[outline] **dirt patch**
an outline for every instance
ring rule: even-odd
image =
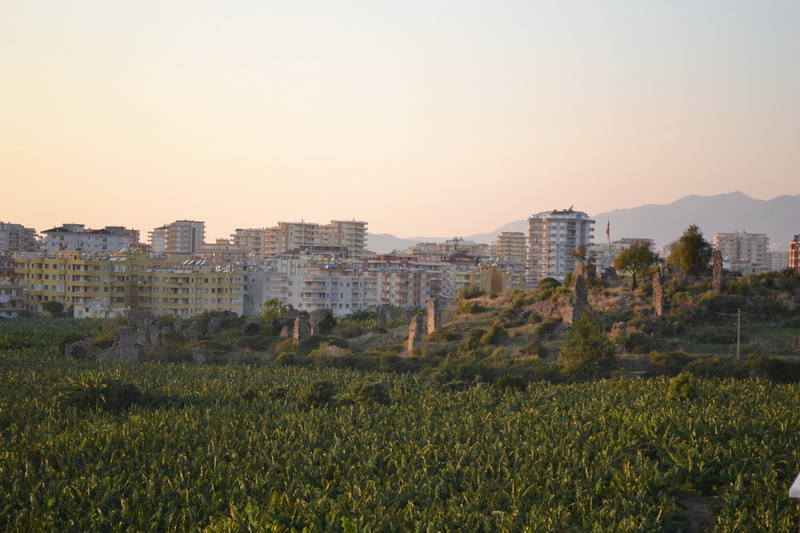
[[[711,511],[711,497],[705,496],[696,496],[677,502],[684,509],[678,513],[679,519],[686,523],[686,533],[701,533],[712,527],[716,524],[716,517]]]

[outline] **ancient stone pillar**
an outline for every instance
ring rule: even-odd
[[[412,317],[410,327],[408,341],[408,352],[413,354],[413,350],[422,343],[425,333],[425,319],[424,315],[419,314]]]
[[[652,281],[653,303],[656,315],[660,317],[664,312],[664,302],[663,275],[660,269],[654,273]]]
[[[721,291],[724,278],[723,273],[723,259],[721,251],[715,250],[712,254],[712,270],[713,274],[712,283],[712,290]]]
[[[438,299],[427,300],[427,333],[430,334],[441,328],[441,311]]]
[[[308,322],[302,317],[295,318],[293,337],[295,341],[295,345],[299,347],[310,339],[310,327]]]

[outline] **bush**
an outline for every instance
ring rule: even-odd
[[[457,340],[462,336],[458,333],[453,331],[436,330],[428,335],[428,341],[434,343],[444,343],[453,341]]]
[[[469,286],[462,289],[459,294],[459,300],[468,300],[472,299],[477,298],[484,295],[486,293],[480,287],[474,286]]]
[[[616,363],[615,348],[604,332],[595,313],[591,311],[584,311],[570,329],[570,336],[558,355],[558,363],[565,375],[574,378],[588,378],[604,372],[612,370]]]
[[[654,351],[650,353],[650,362],[654,372],[658,374],[674,376],[680,373],[684,366],[688,364],[691,360],[690,356],[683,352],[660,352]]]
[[[391,401],[388,389],[385,384],[376,382],[363,385],[356,396],[356,401],[362,403],[388,405]]]
[[[306,408],[319,407],[326,407],[333,404],[336,391],[334,384],[328,381],[320,380],[309,384],[300,392],[299,401],[300,405]]]
[[[481,345],[495,345],[499,344],[508,339],[508,333],[503,327],[498,324],[493,324],[490,328],[488,332],[483,335],[480,340]]]
[[[143,394],[134,384],[122,383],[112,378],[100,377],[83,381],[73,381],[67,386],[59,390],[58,397],[59,407],[63,409],[74,408],[81,410],[93,412],[101,410],[116,412],[129,409],[133,404],[141,404],[143,400]]]
[[[475,314],[483,312],[486,310],[486,307],[478,302],[462,299],[459,300],[456,308],[458,313],[465,314]]]
[[[681,401],[694,399],[697,396],[698,392],[697,386],[694,378],[690,372],[683,372],[670,380],[667,394],[667,398],[671,400],[677,400]]]
[[[510,391],[524,391],[528,385],[525,379],[519,375],[515,374],[507,374],[496,381],[493,385],[493,389],[495,392],[502,393]]]
[[[546,358],[548,355],[546,349],[542,343],[536,340],[528,342],[521,350],[521,354],[529,356],[533,356],[541,358]]]

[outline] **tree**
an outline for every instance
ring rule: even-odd
[[[601,372],[613,369],[616,363],[615,348],[600,324],[597,316],[593,311],[589,310],[583,312],[570,328],[569,338],[558,355],[558,363],[566,376],[574,378],[586,378],[591,377]]]
[[[703,238],[703,234],[696,225],[691,225],[676,242],[672,243],[668,263],[679,268],[685,274],[691,276],[699,275],[705,272],[708,268],[712,251],[711,245]]]
[[[621,252],[615,260],[613,265],[615,269],[625,271],[631,276],[632,282],[631,290],[635,290],[637,285],[637,277],[651,267],[659,262],[659,256],[651,251],[647,242],[640,241],[636,241],[629,247]]]
[[[269,330],[273,330],[275,321],[278,317],[286,317],[290,316],[289,307],[281,302],[278,298],[273,298],[263,303],[261,308],[260,319],[263,326]]]
[[[63,303],[55,300],[50,300],[42,304],[42,307],[45,312],[49,313],[51,317],[60,317],[64,315],[65,307]]]

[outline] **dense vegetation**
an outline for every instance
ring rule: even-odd
[[[797,510],[786,494],[799,465],[800,435],[799,386],[764,382],[690,378],[693,394],[684,394],[666,378],[647,380],[619,378],[567,385],[535,384],[522,391],[477,385],[463,391],[444,392],[429,381],[409,374],[365,373],[335,369],[168,364],[120,365],[71,360],[30,352],[5,352],[0,357],[0,526],[9,530],[295,530],[326,531],[450,530],[677,531],[686,527],[686,509],[705,509],[718,517],[717,531],[788,531],[796,525]],[[141,392],[125,409],[96,409],[70,400],[81,383],[127,385]]]

